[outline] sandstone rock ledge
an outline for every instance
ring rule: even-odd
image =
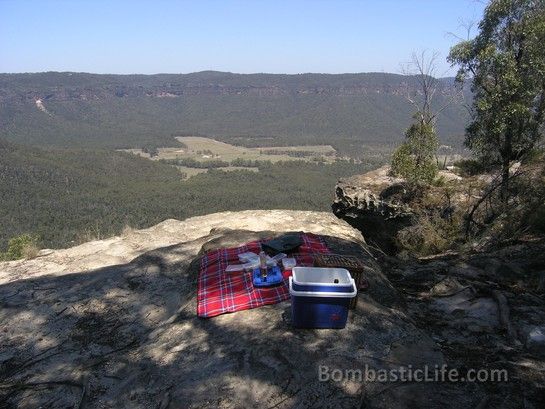
[[[335,197],[332,207],[334,214],[362,232],[368,244],[376,245],[388,253],[395,254],[399,249],[395,239],[399,231],[418,222],[418,203],[422,198],[422,194],[418,194],[401,178],[390,176],[390,166],[384,166],[361,175],[352,176],[341,180],[337,183],[335,190]],[[428,201],[433,203],[428,210],[433,210],[445,215],[451,214],[457,207],[466,209],[474,198],[468,186],[476,187],[476,183],[463,182],[461,177],[448,170],[440,170],[437,176],[449,184],[450,196],[447,200],[443,188],[429,186],[423,195],[428,197]]]
[[[70,249],[56,250],[34,260],[0,263],[0,402],[9,407],[143,408],[218,407],[223,408],[366,407],[381,408],[473,406],[483,397],[469,393],[465,386],[422,383],[386,384],[349,379],[338,382],[319,382],[319,365],[328,365],[331,369],[396,368],[403,366],[441,365],[445,358],[433,340],[406,315],[402,300],[368,252],[360,233],[329,213],[274,210],[219,213],[180,221],[168,220],[148,229],[130,232],[125,236],[87,243]],[[306,231],[325,235],[328,245],[336,252],[359,255],[368,262],[367,277],[371,282],[371,290],[359,296],[358,309],[351,314],[345,330],[296,330],[291,327],[289,302],[204,320],[196,317],[196,283],[199,255],[203,251],[225,246],[233,246],[260,237],[273,236],[286,231]]]
[[[364,232],[367,239],[383,248],[387,251],[391,251],[395,246],[393,240],[399,230],[411,224],[414,215],[412,210],[405,202],[404,197],[407,193],[403,179],[389,176],[389,166],[385,166],[361,175],[354,176],[338,181],[335,191],[335,198],[332,209],[336,216],[347,221],[351,225],[359,230]]]

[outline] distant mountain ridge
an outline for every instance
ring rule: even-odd
[[[24,143],[70,147],[139,147],[144,144],[173,145],[172,135],[180,133],[199,133],[238,143],[264,136],[305,144],[327,142],[347,148],[347,143],[391,144],[400,140],[414,110],[405,99],[406,91],[417,89],[416,77],[382,73],[332,74],[238,74],[210,71],[188,74],[119,75],[55,72],[24,74],[0,74],[0,137]],[[449,107],[439,118],[438,128],[444,142],[458,144],[466,122],[466,114],[459,103]],[[453,78],[439,79],[437,105],[443,105],[453,92]],[[255,147],[255,140],[248,142]]]
[[[120,75],[56,72],[13,74],[0,74],[0,102],[39,98],[64,100],[72,98],[80,98],[112,96],[118,97],[131,96],[152,96],[159,97],[166,96],[197,95],[201,93],[220,95],[241,94],[269,95],[308,94],[360,95],[371,93],[388,93],[396,95],[403,94],[406,90],[406,85],[415,86],[415,77],[388,73],[322,74],[237,74],[225,72],[205,71],[189,74]],[[439,78],[441,86],[440,91],[444,92],[449,90],[453,83],[453,77]],[[20,93],[21,88],[26,88],[25,93]]]

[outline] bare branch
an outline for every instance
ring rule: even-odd
[[[408,102],[412,104],[426,122],[435,122],[438,113],[447,108],[452,102],[448,102],[444,107],[441,107],[439,112],[434,113],[432,109],[432,104],[439,87],[439,82],[437,78],[437,66],[436,62],[440,53],[434,52],[430,54],[425,50],[419,53],[413,52],[410,62],[403,64],[402,69],[403,74],[416,82],[418,86],[413,88],[408,80],[406,84],[407,88],[406,93]]]

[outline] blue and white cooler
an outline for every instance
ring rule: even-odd
[[[354,281],[347,269],[337,268],[293,267],[292,275],[289,279],[289,287],[292,307],[292,325],[298,328],[345,328],[350,300],[357,295],[357,288]]]

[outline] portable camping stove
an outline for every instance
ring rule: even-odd
[[[253,270],[253,285],[256,287],[267,287],[277,285],[283,282],[283,277],[281,269],[277,266],[267,267],[265,274],[259,266]]]

